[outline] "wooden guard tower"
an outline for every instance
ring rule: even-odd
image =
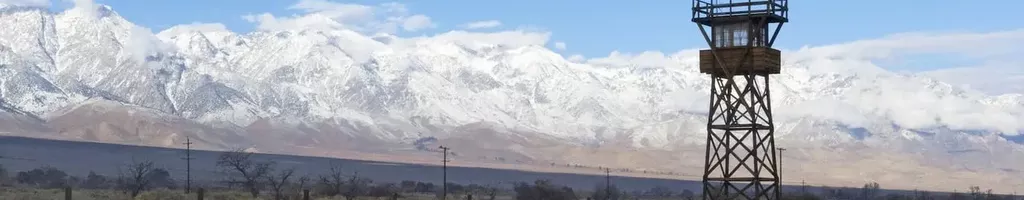
[[[779,50],[771,48],[782,25],[788,21],[788,0],[693,0],[692,21],[698,25],[710,49],[700,51],[700,72],[711,75],[711,98],[708,116],[705,166],[703,176],[703,199],[780,199],[781,176],[774,139],[774,127],[770,102],[769,75],[780,73],[781,59]]]

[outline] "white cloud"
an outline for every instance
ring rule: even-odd
[[[462,25],[463,28],[468,29],[477,29],[494,28],[502,25],[501,21],[495,20],[487,20],[485,21],[480,21],[472,22]]]
[[[615,68],[620,67],[656,67],[677,66],[683,63],[681,59],[685,57],[684,55],[693,54],[688,49],[671,55],[667,55],[659,51],[646,51],[638,54],[624,53],[617,51],[613,51],[607,57],[592,58],[586,61],[589,64]]]
[[[155,36],[150,29],[139,26],[133,26],[130,30],[128,40],[121,50],[122,54],[130,56],[131,59],[140,63],[146,63],[146,57],[155,54],[165,52],[169,52],[174,50],[173,46],[165,43]]]
[[[364,5],[332,2],[324,0],[301,0],[288,8],[290,9],[301,10],[308,13],[319,13],[343,23],[352,22],[362,22],[372,20],[374,19],[374,8],[370,6]]]
[[[384,32],[393,33],[397,27],[400,27],[406,31],[412,32],[437,27],[430,17],[421,14],[411,15],[408,8],[403,4],[391,2],[393,3],[389,3],[381,4],[378,10],[382,11],[377,14],[386,19],[384,22],[377,22],[380,29],[385,30]]]
[[[883,38],[857,41],[841,44],[803,48],[797,51],[784,53],[786,65],[781,76],[787,76],[790,82],[786,87],[793,90],[811,91],[826,94],[824,99],[812,99],[797,106],[784,108],[780,113],[832,119],[849,124],[861,123],[863,116],[881,117],[903,127],[923,129],[941,127],[957,129],[977,129],[999,131],[1010,134],[1015,134],[1024,129],[1024,104],[1011,105],[1007,107],[984,105],[985,96],[973,90],[966,90],[930,79],[934,78],[956,84],[1007,88],[1016,83],[1024,82],[1024,59],[1014,56],[1024,53],[1024,29],[983,33],[923,33],[899,34]],[[920,59],[914,55],[931,54],[942,56],[960,56],[983,64],[979,66],[935,70],[908,74],[897,74],[883,69],[890,66],[880,65],[879,59]],[[802,98],[776,95],[779,98]],[[1002,91],[1020,93],[1024,90]]]
[[[211,32],[230,32],[224,24],[216,23],[193,23],[191,24],[185,24],[173,26],[157,34],[158,37],[163,38],[168,38],[179,35],[185,33],[194,31],[206,33]]]
[[[413,32],[436,27],[430,17],[418,14],[414,15],[410,13],[404,4],[396,3],[386,3],[374,6],[334,2],[325,0],[301,0],[288,8],[290,9],[303,11],[303,14],[283,17],[266,13],[242,16],[245,20],[256,23],[259,30],[283,30],[309,28],[345,28],[367,33],[395,33],[400,29],[406,31]]]
[[[852,58],[855,59],[880,59],[918,54],[951,54],[971,56],[973,58],[986,58],[996,56],[1006,55],[1012,52],[1019,52],[1024,46],[1024,29],[1017,30],[983,33],[913,33],[896,34],[882,38],[856,41],[842,44],[813,47],[806,47],[800,50],[815,53],[811,56]]]
[[[952,84],[978,90],[991,95],[995,95],[1011,93],[1024,93],[1024,75],[1024,62],[1020,61],[1000,61],[983,63],[977,66],[948,68],[926,71],[920,74],[930,77]]]
[[[558,50],[566,50],[567,46],[566,47],[566,43],[562,42],[556,42],[554,45],[554,47]]]
[[[583,55],[577,54],[575,54],[568,57],[567,60],[578,63],[586,61],[586,59]]]
[[[1024,92],[1024,87],[1014,87],[1003,84],[1008,83],[1014,83],[1020,80],[1024,73],[1024,57],[1019,56],[1024,50],[1024,29],[982,33],[913,33],[897,34],[882,38],[857,41],[841,44],[813,47],[806,47],[787,55],[790,61],[824,57],[828,58],[862,60],[869,61],[884,68],[892,69],[894,67],[885,65],[889,61],[897,61],[915,59],[944,58],[960,58],[964,60],[974,61],[978,63],[972,66],[933,66],[935,70],[921,71],[919,75],[927,76],[959,85],[968,86],[992,94],[1011,92]],[[927,55],[923,58],[914,56]]]
[[[48,0],[0,0],[0,8],[7,6],[32,7],[49,7],[52,3]]]
[[[261,30],[272,31],[284,30],[307,29],[341,28],[345,26],[328,16],[318,13],[310,14],[302,16],[288,17],[280,17],[280,18],[268,13],[262,13],[264,14],[242,16],[244,20],[257,23],[257,29]]]
[[[71,0],[74,5],[70,10],[70,12],[75,12],[80,13],[88,18],[86,19],[94,19],[98,17],[98,10],[100,5],[96,4],[93,0]]]
[[[408,38],[409,41],[414,42],[427,40],[435,42],[452,42],[471,47],[481,46],[500,45],[508,47],[518,47],[534,45],[538,46],[542,46],[548,43],[550,36],[550,32],[539,32],[520,30],[506,31],[485,33],[461,31],[452,31],[428,37],[418,37]]]
[[[424,15],[414,15],[404,19],[402,23],[402,27],[407,31],[417,31],[428,28],[432,28],[436,26],[431,20],[430,18]]]

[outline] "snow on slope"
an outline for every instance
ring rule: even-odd
[[[369,35],[337,26],[313,26],[235,34],[216,24],[179,25],[155,34],[124,19],[107,6],[80,6],[58,14],[39,9],[12,7],[0,9],[0,24],[19,31],[0,34],[0,101],[40,117],[95,97],[126,103],[216,126],[246,127],[261,119],[273,119],[297,131],[278,134],[310,135],[306,129],[408,144],[425,137],[445,137],[460,126],[487,122],[517,130],[502,133],[533,132],[546,134],[570,145],[610,144],[625,142],[633,147],[667,149],[704,143],[703,119],[707,111],[708,80],[696,70],[696,51],[684,51],[670,55],[649,52],[636,55],[614,53],[607,57],[574,62],[542,46],[547,40],[547,34],[516,31],[477,33],[455,31],[434,36],[405,38],[388,35]],[[786,51],[784,72],[771,80],[774,106],[781,144],[823,147],[861,143],[879,148],[895,145],[902,151],[934,148],[936,153],[959,147],[950,144],[969,143],[1022,154],[1021,146],[999,137],[1020,134],[1024,128],[1024,98],[1019,94],[992,96],[946,84],[919,75],[892,73],[856,56],[832,55],[827,48]],[[517,34],[527,40],[501,39]],[[331,18],[316,18],[322,22],[331,22]]]

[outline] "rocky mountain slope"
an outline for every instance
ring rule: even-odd
[[[458,159],[527,164],[574,163],[672,171],[698,170],[702,155],[709,82],[697,72],[695,52],[687,51],[646,60],[633,58],[572,61],[544,47],[482,40],[453,40],[446,36],[405,38],[388,35],[369,35],[347,29],[318,26],[297,29],[240,33],[181,24],[156,34],[121,17],[108,6],[78,7],[59,13],[37,8],[0,6],[0,81],[0,133],[38,137],[175,147],[187,136],[199,141],[204,149],[244,148],[267,152],[316,154],[343,149],[397,155],[424,155],[439,142],[460,149]],[[976,184],[993,176],[1024,175],[1024,148],[1019,137],[1024,131],[1024,95],[1012,94],[992,96],[942,83],[922,76],[890,72],[863,60],[804,51],[786,52],[784,72],[771,80],[779,144],[792,150],[785,157],[794,159],[790,174],[804,174],[823,183],[859,184],[865,181],[898,181],[902,178],[950,174],[937,180]],[[888,161],[900,169],[868,170],[864,166]],[[998,180],[1004,186],[1024,183],[1019,180]]]

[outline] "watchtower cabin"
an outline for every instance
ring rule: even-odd
[[[788,0],[694,0],[692,21],[698,24],[711,49],[700,50],[700,72],[718,77],[724,77],[738,75],[764,75],[780,73],[781,63],[781,51],[771,48],[783,23],[788,22]],[[770,25],[777,25],[773,33]],[[706,31],[705,26],[710,27],[710,32]]]

